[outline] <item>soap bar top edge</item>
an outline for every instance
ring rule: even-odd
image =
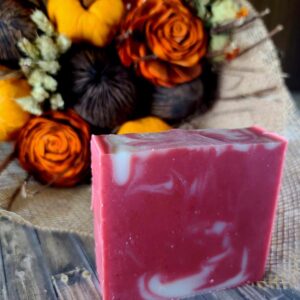
[[[235,129],[206,129],[192,130],[174,129],[160,133],[150,134],[152,133],[143,134],[111,135],[92,135],[92,143],[96,144],[99,151],[103,154],[112,154],[125,151],[126,152],[140,152],[152,150],[190,148],[218,146],[224,146],[241,144],[242,146],[246,146],[260,144],[267,144],[271,149],[279,145],[285,145],[288,143],[285,138],[275,133],[266,130],[259,126],[254,126],[249,128]],[[176,133],[178,137],[173,138],[174,133]]]
[[[269,137],[271,142],[271,140],[279,142],[286,144],[288,143],[288,140],[284,137],[274,132],[269,131],[264,129],[264,128],[257,125],[255,125],[249,128],[249,130],[251,130],[262,135],[266,137]]]

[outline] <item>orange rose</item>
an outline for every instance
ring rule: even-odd
[[[119,47],[119,55],[123,64],[129,66],[134,63],[137,67],[139,72],[146,78],[156,84],[168,87],[187,82],[193,80],[201,74],[201,69],[200,60],[206,53],[206,37],[202,21],[191,13],[179,0],[149,0],[145,1],[139,1],[139,5],[129,12],[122,26],[121,41]]]
[[[59,187],[70,187],[82,182],[87,177],[90,167],[90,130],[88,125],[73,111],[70,110],[66,112],[51,112],[35,118],[31,119],[22,130],[19,136],[16,147],[18,158],[22,167],[38,180],[45,184],[49,184]]]

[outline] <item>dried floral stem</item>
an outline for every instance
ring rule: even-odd
[[[237,31],[243,29],[250,24],[251,24],[258,19],[262,19],[263,18],[271,13],[271,10],[268,8],[265,9],[265,10],[261,12],[257,15],[254,16],[247,19],[241,24],[233,29],[235,31]]]
[[[157,56],[153,54],[151,55],[147,55],[143,57],[138,58],[136,61],[136,62],[145,61],[153,60],[157,59]]]
[[[38,189],[30,193],[30,197],[33,197],[41,193],[54,185],[56,181],[63,177],[70,169],[71,168],[66,168],[65,170],[55,176],[50,182]],[[86,173],[87,176],[89,174],[89,170],[87,170]],[[79,162],[75,162],[75,168],[78,163]]]
[[[27,176],[24,180],[17,188],[11,197],[10,196],[9,202],[7,206],[7,210],[10,211],[11,211],[13,205],[16,199],[19,195],[20,193],[26,189],[26,186],[31,177],[31,175],[27,174]]]
[[[4,171],[9,164],[16,158],[15,151],[12,151],[4,160],[0,165],[0,174]]]
[[[41,193],[51,187],[52,187],[55,182],[59,179],[63,177],[65,173],[69,171],[69,168],[67,168],[67,169],[54,177],[54,179],[53,179],[48,183],[40,188],[36,190],[31,193],[31,196],[35,196]]]
[[[9,71],[0,71],[0,78],[1,80],[5,80],[14,78],[18,79],[23,77],[23,72],[22,74],[21,70],[13,71],[7,70]]]
[[[264,69],[260,68],[256,68],[246,67],[245,66],[241,67],[233,66],[228,66],[225,70],[222,63],[218,63],[220,64],[214,64],[213,69],[216,72],[222,73],[223,74],[224,72],[229,73],[260,73],[264,72]]]
[[[283,25],[277,25],[272,31],[268,33],[268,35],[254,44],[245,49],[240,51],[234,58],[234,59],[229,60],[229,62],[236,59],[236,58],[240,57],[249,52],[258,46],[262,44],[270,39],[280,32],[284,29]],[[226,56],[226,52],[223,50],[219,51],[217,51],[208,53],[207,56],[207,57],[211,59],[216,58],[222,56]]]
[[[240,57],[249,52],[258,46],[262,44],[267,41],[273,37],[277,34],[281,32],[284,28],[284,26],[282,25],[278,25],[270,32],[269,32],[267,36],[251,46],[241,51],[236,57],[236,58]]]
[[[248,18],[243,22],[240,21],[242,20],[235,20],[231,22],[215,27],[211,29],[211,34],[218,34],[227,33],[233,30],[237,30],[241,29],[254,22],[255,20],[260,19],[270,14],[271,10],[268,8],[265,9],[265,10],[259,13],[258,14]]]
[[[157,58],[157,56],[153,54],[151,55],[147,55],[143,57],[141,57],[139,58],[134,61],[134,66],[136,70],[138,67],[138,63],[143,61],[156,60]]]
[[[279,87],[276,85],[277,86],[272,86],[268,88],[264,89],[256,90],[257,91],[247,93],[234,96],[226,97],[221,97],[220,100],[242,100],[246,98],[255,97],[260,97],[264,96],[264,95],[275,91],[278,90]]]
[[[131,30],[127,30],[126,32],[116,37],[116,41],[119,42],[121,42],[125,40],[130,37],[133,33],[133,31]]]
[[[10,198],[6,209],[7,211],[11,211],[13,205],[17,197],[21,194],[24,199],[36,196],[36,195],[41,193],[52,186],[55,182],[58,179],[66,173],[69,169],[66,169],[65,171],[58,175],[50,182],[46,185],[41,188],[34,191],[30,193],[28,193],[27,186],[31,178],[31,176],[29,173],[23,181],[16,189]]]

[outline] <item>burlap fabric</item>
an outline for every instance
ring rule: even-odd
[[[300,122],[290,96],[284,84],[279,61],[273,43],[269,40],[254,50],[242,56],[235,61],[225,66],[222,71],[221,76],[219,101],[211,111],[202,116],[195,117],[188,123],[182,126],[186,128],[225,128],[246,127],[257,124],[271,130],[284,134],[290,142],[276,224],[273,237],[272,248],[268,264],[268,270],[266,279],[268,284],[276,284],[290,285],[296,288],[300,288],[300,165]],[[6,211],[9,201],[19,188],[26,177],[25,172],[19,167],[17,161],[12,161],[0,176],[0,214],[20,223],[32,225],[40,229],[73,232],[84,235],[92,235],[93,230],[90,206],[91,186],[82,186],[71,189],[62,189],[46,188],[31,180],[27,183],[26,188],[21,190],[10,210]],[[236,34],[236,39],[241,47],[245,48],[266,36],[268,32],[261,21],[256,21],[255,24]],[[3,161],[12,149],[12,144],[0,144],[0,161]]]

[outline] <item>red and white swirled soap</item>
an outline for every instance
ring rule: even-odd
[[[96,245],[97,270],[104,300],[150,300],[179,299],[200,293],[229,288],[262,279],[269,250],[287,143],[285,139],[256,127],[247,129],[225,130],[173,130],[158,134],[93,136],[92,144],[94,232]]]

